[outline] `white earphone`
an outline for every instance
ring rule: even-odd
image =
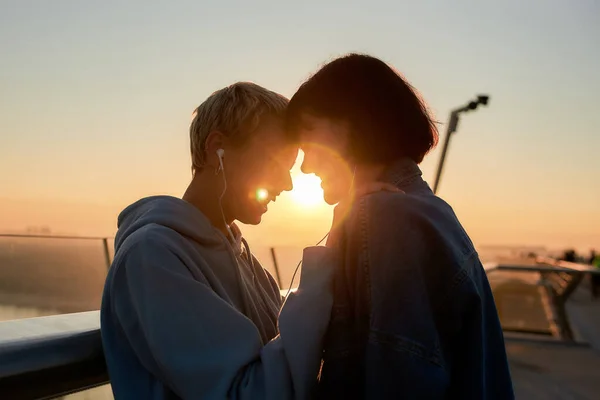
[[[223,181],[223,186],[224,184],[223,190],[219,198],[219,205],[223,220],[231,240],[234,240],[234,236],[232,231],[228,224],[227,224],[224,212],[222,205],[222,200],[227,189],[227,182],[226,177],[224,171],[224,165],[223,161],[224,155],[224,149],[221,148],[216,151],[219,161],[219,167],[216,172],[217,174],[220,172],[222,173]]]
[[[216,153],[218,157],[219,163],[219,167],[217,170],[217,175],[218,173],[218,172],[223,171],[223,165],[224,149],[221,148],[217,150]]]

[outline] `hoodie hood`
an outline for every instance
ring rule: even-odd
[[[150,224],[156,224],[169,228],[186,237],[206,247],[219,247],[223,245],[222,233],[215,228],[204,214],[193,205],[179,198],[168,196],[152,196],[140,200],[130,205],[121,212],[118,218],[118,231],[115,238],[115,252],[119,249],[126,239],[134,232]],[[241,233],[238,227],[232,224],[231,228],[234,235],[234,250],[241,251]]]

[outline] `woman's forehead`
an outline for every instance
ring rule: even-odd
[[[302,148],[314,144],[335,148],[345,145],[350,131],[349,124],[345,122],[332,119],[309,115],[308,114],[299,127],[298,132]]]

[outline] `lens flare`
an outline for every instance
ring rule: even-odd
[[[263,202],[267,200],[269,195],[268,191],[267,190],[263,188],[260,188],[256,190],[255,196],[258,201]]]

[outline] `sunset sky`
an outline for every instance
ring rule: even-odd
[[[350,51],[367,52],[395,66],[419,90],[439,120],[442,139],[449,111],[480,93],[491,94],[490,106],[464,116],[452,141],[440,193],[453,207],[476,244],[527,244],[561,248],[574,245],[582,250],[600,246],[600,74],[600,3],[594,0],[469,1],[394,1],[294,2],[293,6],[281,1],[225,1],[212,3],[196,1],[50,1],[2,0],[0,8],[0,232],[17,231],[31,225],[49,225],[54,232],[87,235],[114,235],[117,213],[129,203],[149,194],[182,195],[190,178],[188,130],[192,112],[211,92],[239,80],[253,81],[290,97],[299,84],[327,60]],[[332,210],[321,202],[303,206],[291,193],[272,204],[262,226],[242,228],[252,244],[303,246],[317,242],[329,228]],[[441,145],[422,164],[425,179],[432,184]],[[306,179],[294,168],[295,179]]]

